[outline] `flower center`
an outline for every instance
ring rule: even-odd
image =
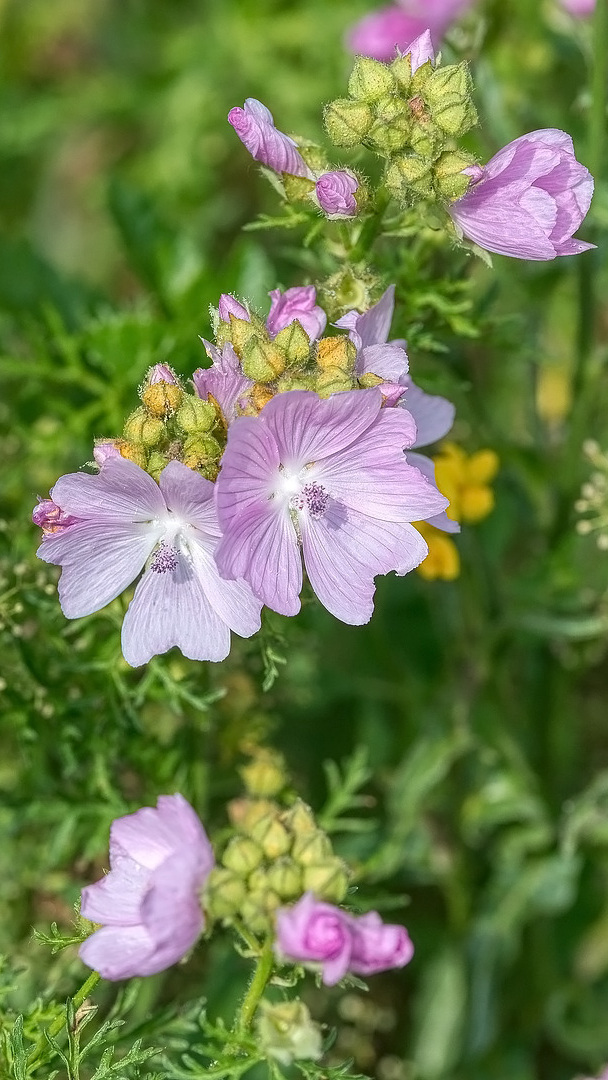
[[[153,557],[150,568],[154,573],[164,573],[176,570],[178,563],[177,552],[175,548],[169,545],[165,541],[161,541]]]
[[[317,519],[321,517],[325,514],[329,500],[329,494],[323,486],[314,481],[306,484],[298,492],[291,496],[289,503],[290,509],[302,511],[306,509],[312,518]]]

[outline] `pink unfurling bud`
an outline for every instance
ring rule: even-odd
[[[394,968],[402,967],[409,963],[414,953],[414,947],[406,929],[400,925],[384,923],[378,913],[372,911],[353,920],[353,942],[350,969],[353,973],[365,976]]]
[[[246,308],[241,304],[230,294],[221,294],[219,301],[219,317],[222,322],[230,322],[230,315],[242,320],[250,321],[250,317]]]
[[[323,174],[316,182],[316,195],[321,209],[330,217],[351,217],[356,215],[358,209],[355,194],[359,187],[359,182],[351,173],[344,171],[332,171]]]
[[[175,385],[179,382],[174,371],[166,364],[160,363],[155,365],[148,371],[147,381],[148,385],[154,385],[159,382],[164,382]]]
[[[228,121],[253,158],[278,173],[286,173],[294,176],[311,177],[310,171],[298,149],[294,140],[276,128],[272,114],[261,102],[253,98],[247,98],[243,108],[237,107],[233,108],[228,115]]]
[[[325,328],[327,320],[326,314],[316,303],[316,291],[314,286],[297,286],[286,290],[283,294],[278,288],[270,292],[271,306],[267,321],[267,328],[272,338],[295,320],[299,321],[308,335],[313,340],[321,336]]]

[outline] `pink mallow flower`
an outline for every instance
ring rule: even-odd
[[[403,0],[370,13],[352,27],[348,35],[347,44],[353,52],[383,61],[389,61],[395,58],[397,48],[406,54],[415,40],[427,30],[438,44],[448,28],[471,4],[472,0]]]
[[[331,171],[321,175],[316,182],[316,196],[322,210],[330,217],[351,217],[356,215],[358,208],[355,194],[359,188],[359,182],[351,173],[344,171]]]
[[[595,246],[573,238],[589,209],[594,187],[593,176],[576,160],[572,139],[568,134],[558,129],[540,129],[518,138],[499,151],[482,170],[476,165],[470,170],[471,186],[464,196],[451,204],[449,210],[458,232],[488,251],[525,260],[551,260],[559,256],[577,254]]]
[[[99,610],[121,594],[144,570],[122,624],[122,650],[126,661],[134,667],[146,663],[151,657],[177,646],[187,658],[220,661],[229,654],[231,629],[248,638],[260,628],[260,605],[244,581],[225,581],[219,574],[213,557],[220,535],[212,483],[177,461],[170,462],[161,473],[159,485],[135,463],[120,457],[107,459],[98,474],[72,473],[59,478],[50,494],[53,502],[70,520],[65,527],[46,532],[37,554],[43,561],[63,567],[58,589],[62,609],[67,618],[83,617]]]
[[[296,176],[312,178],[312,173],[300,153],[294,140],[275,127],[272,112],[257,99],[249,98],[245,101],[243,108],[235,107],[228,113],[228,121],[254,159],[278,173],[286,173]]]
[[[179,794],[158,797],[156,808],[147,807],[113,821],[110,831],[110,872],[82,891],[81,915],[102,926],[82,943],[79,954],[84,963],[111,981],[155,974],[175,964],[192,948],[204,927],[204,920],[199,897],[207,877],[214,864],[213,851],[202,824],[190,804]]]
[[[269,294],[271,301],[271,308],[265,324],[272,338],[283,329],[296,320],[300,322],[311,340],[321,337],[326,326],[327,318],[322,308],[316,304],[316,291],[314,286],[297,286],[288,289],[283,293],[278,289],[272,290]]]
[[[369,372],[387,380],[379,386],[387,406],[398,404],[412,414],[416,427],[416,438],[406,455],[407,461],[414,466],[435,486],[435,466],[432,458],[415,451],[444,439],[454,424],[455,410],[453,403],[441,396],[427,393],[414,383],[409,372],[409,364],[404,340],[388,341],[395,303],[395,287],[391,284],[376,304],[363,313],[352,311],[343,316],[335,325],[347,329],[357,349],[356,372],[359,376]],[[460,526],[443,511],[425,520],[446,532],[460,532]]]
[[[277,911],[275,949],[279,958],[302,963],[321,970],[323,984],[333,986],[350,973],[366,976],[406,965],[412,959],[414,948],[405,928],[395,924],[385,924],[376,911],[357,918],[338,907],[316,899],[313,893],[307,891],[294,906]]]
[[[274,611],[291,616],[299,612],[302,583],[302,555],[311,586],[322,604],[342,622],[358,625],[368,622],[373,612],[374,576],[394,571],[403,576],[426,558],[427,546],[411,523],[441,512],[449,503],[406,459],[402,451],[415,441],[415,422],[406,410],[382,408],[383,396],[378,389],[340,392],[324,400],[312,391],[289,391],[278,394],[267,403],[257,417],[238,417],[229,429],[228,440],[216,486],[219,519],[223,535],[215,556],[221,573],[230,578],[245,578],[258,598]]]

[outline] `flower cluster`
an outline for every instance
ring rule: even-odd
[[[94,453],[99,472],[64,475],[34,511],[34,520],[44,531],[39,558],[62,567],[58,596],[68,618],[85,616],[107,605],[141,576],[123,622],[122,646],[125,659],[135,667],[176,645],[192,659],[219,661],[229,653],[231,630],[247,638],[259,629],[262,604],[288,616],[299,611],[304,566],[318,599],[335,617],[352,624],[368,622],[373,610],[374,577],[392,571],[403,575],[420,564],[428,549],[412,522],[428,519],[453,530],[444,512],[448,503],[433,481],[433,462],[411,450],[442,438],[452,425],[454,409],[445,399],[426,394],[412,383],[402,342],[387,342],[394,303],[392,288],[366,313],[351,312],[338,321],[336,334],[322,337],[328,321],[311,286],[271,292],[271,309],[265,320],[232,296],[222,295],[215,317],[216,342],[204,342],[212,365],[194,372],[192,394],[165,364],[153,368],[140,392],[141,406],[128,418],[121,438],[99,440]]]
[[[403,926],[385,924],[375,911],[358,917],[337,905],[345,898],[348,874],[345,864],[333,856],[327,835],[317,826],[311,809],[299,800],[284,811],[279,804],[249,797],[233,803],[232,814],[238,821],[236,833],[225,848],[221,866],[215,867],[213,850],[198,816],[181,795],[160,796],[156,808],[144,808],[112,822],[110,837],[110,873],[82,891],[81,915],[98,926],[79,948],[82,960],[108,980],[117,980],[154,974],[176,963],[191,950],[209,920],[246,928],[249,935],[273,941],[279,962],[305,965],[321,972],[323,982],[330,987],[350,973],[364,976],[407,965],[413,954],[412,942]],[[265,1019],[276,1026],[282,1017],[271,1014]]]

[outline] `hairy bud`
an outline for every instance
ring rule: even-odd
[[[352,98],[358,99],[366,102],[373,103],[377,101],[385,95],[395,89],[395,80],[390,67],[380,61],[359,55],[356,59],[348,84],[348,91]]]
[[[273,381],[285,370],[286,362],[283,352],[275,343],[267,339],[254,336],[247,343],[244,349],[242,359],[242,368],[245,375],[257,382],[266,383]]]
[[[475,164],[474,158],[470,155],[460,151],[447,151],[442,154],[434,165],[435,185],[439,194],[450,200],[461,198],[467,191],[471,180],[470,176],[464,174],[463,170]]]
[[[270,798],[278,794],[284,787],[287,779],[283,757],[279,753],[266,749],[258,751],[250,763],[242,767],[239,771],[248,793],[253,796],[264,798]]]
[[[371,127],[374,119],[370,106],[365,102],[346,99],[339,99],[328,104],[324,111],[324,122],[329,137],[334,144],[339,147],[353,147],[359,143],[365,138]]]
[[[355,384],[353,376],[344,371],[340,368],[334,367],[329,367],[321,371],[317,378],[315,388],[318,395],[322,398],[326,398],[330,396],[334,393],[353,389]]]
[[[207,880],[204,895],[204,907],[209,916],[216,919],[229,919],[238,913],[246,896],[246,887],[243,878],[237,873],[230,869],[220,867],[212,870]]]
[[[301,895],[303,891],[302,880],[302,870],[290,857],[284,857],[277,860],[269,869],[267,875],[269,886],[285,901],[293,899]]]
[[[147,449],[154,447],[163,437],[165,433],[165,428],[162,420],[150,415],[146,408],[139,406],[128,418],[125,424],[124,431],[125,438],[134,443],[138,443]]]
[[[296,836],[292,850],[292,856],[295,861],[302,866],[315,865],[324,861],[332,856],[332,848],[328,836],[321,830],[317,828],[313,831]]]
[[[274,344],[283,351],[287,359],[288,364],[302,364],[307,360],[310,352],[310,339],[301,323],[296,319],[277,333],[274,339]]]
[[[250,835],[260,846],[264,854],[268,859],[273,860],[288,853],[291,846],[292,840],[289,832],[276,816],[269,814],[257,822],[250,830]]]
[[[260,1044],[267,1056],[276,1060],[281,1065],[286,1067],[292,1064],[294,1060],[318,1060],[322,1054],[322,1035],[320,1027],[312,1020],[308,1008],[298,1000],[270,1004],[262,1000],[260,1005],[257,1029]]]
[[[311,892],[316,896],[329,902],[338,903],[343,902],[348,886],[348,875],[345,865],[340,859],[333,857],[303,868],[303,883],[304,891]]]
[[[324,371],[331,370],[336,368],[348,374],[353,374],[356,358],[356,348],[347,336],[325,337],[318,342],[316,359],[319,367]]]
[[[243,836],[237,836],[230,841],[224,852],[222,860],[223,866],[243,877],[248,877],[253,871],[259,867],[263,859],[263,853],[259,845],[250,838]]]
[[[148,412],[154,417],[162,419],[173,414],[180,404],[183,393],[179,385],[161,380],[144,387],[140,394],[142,402]]]
[[[184,396],[175,418],[178,427],[185,433],[202,433],[210,431],[216,422],[217,416],[216,410],[213,404],[196,396],[188,394]]]

